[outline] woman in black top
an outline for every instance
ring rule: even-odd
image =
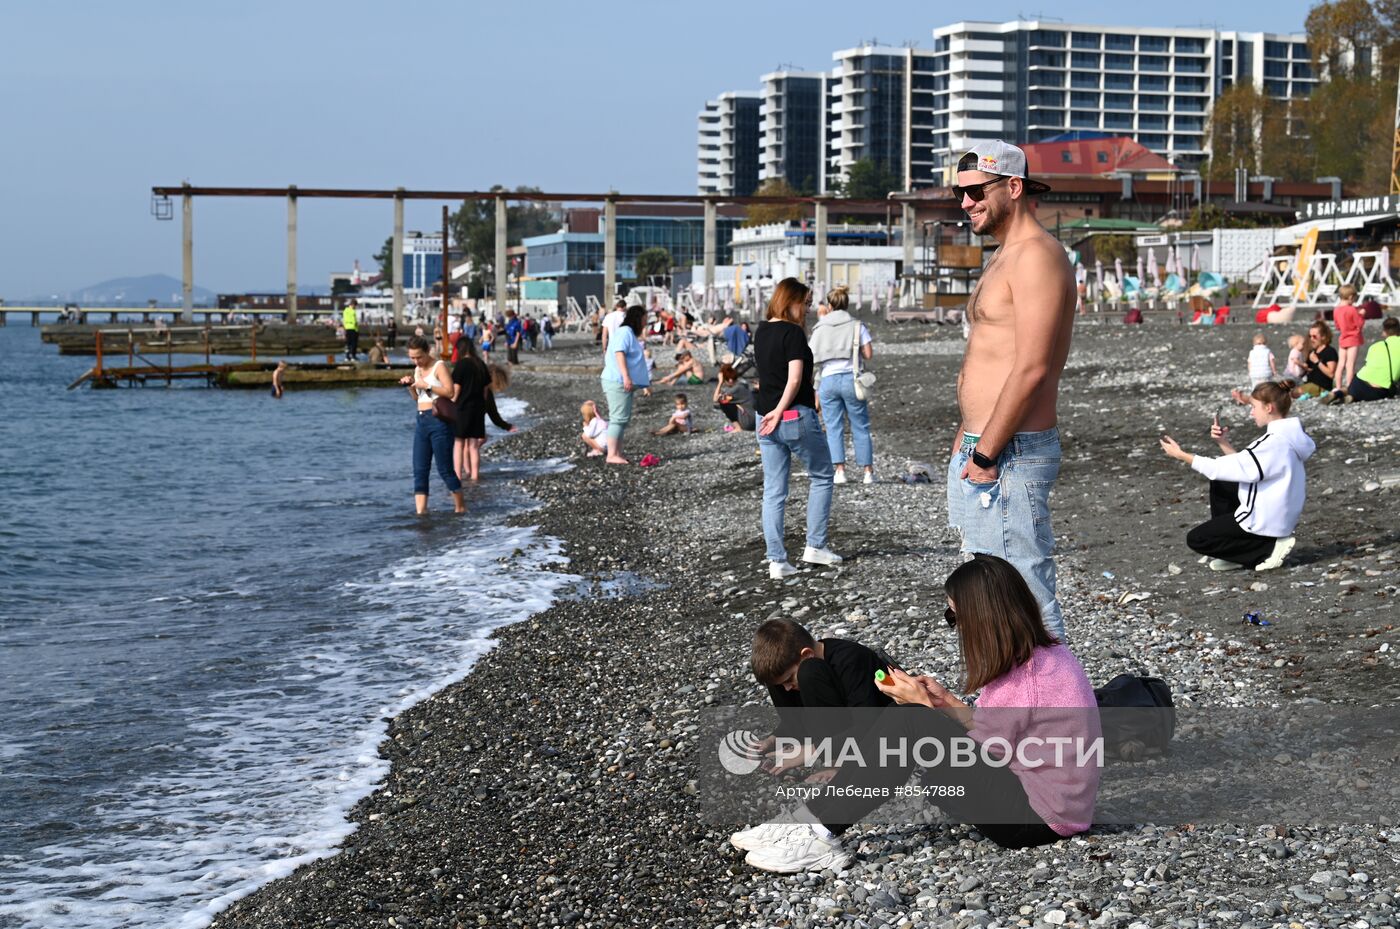
[[[457,342],[459,359],[453,367],[454,399],[458,412],[455,429],[454,465],[460,480],[479,480],[480,450],[485,440],[486,397],[489,386],[490,376],[487,366],[480,356],[475,340],[464,337]]]
[[[762,522],[771,579],[781,579],[797,572],[788,560],[784,544],[784,515],[792,455],[798,457],[809,473],[806,546],[801,560],[826,566],[843,560],[827,548],[827,530],[833,483],[833,468],[818,414],[813,386],[813,360],[803,327],[812,291],[794,277],[779,282],[768,305],[765,322],[757,329],[753,342],[759,389],[754,408],[761,417],[757,429],[764,474]]]
[[[1294,391],[1294,397],[1305,396],[1320,397],[1331,392],[1334,387],[1334,378],[1339,357],[1337,351],[1332,345],[1332,336],[1331,329],[1325,321],[1319,319],[1313,322],[1309,330],[1309,338],[1310,350],[1305,361],[1305,380]]]

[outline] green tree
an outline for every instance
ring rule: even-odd
[[[851,199],[885,199],[889,193],[902,191],[902,182],[882,164],[865,157],[852,164],[843,181],[839,186],[839,195]]]
[[[1095,258],[1106,266],[1111,266],[1116,259],[1122,259],[1126,273],[1134,273],[1137,256],[1137,248],[1132,235],[1096,235],[1092,239]]]
[[[462,206],[449,217],[449,228],[453,242],[463,251],[472,264],[473,269],[468,285],[470,295],[476,297],[485,296],[488,281],[493,279],[492,268],[495,258],[495,202],[491,200],[463,201]],[[507,205],[507,245],[519,245],[523,238],[547,234],[558,230],[560,221],[555,208],[537,201],[518,201]],[[515,189],[515,193],[540,193],[539,188],[522,186]],[[494,185],[490,191],[509,193],[503,185]]]
[[[385,241],[379,252],[372,257],[379,265],[381,277],[381,286],[387,288],[392,287],[394,281],[395,269],[393,265],[393,238],[391,234]]]
[[[803,207],[799,204],[755,204],[750,206],[743,226],[753,226],[800,221],[804,215]],[[767,179],[755,192],[755,196],[795,197],[800,195],[783,177]]]
[[[1356,50],[1374,47],[1384,42],[1386,30],[1382,27],[1382,18],[1388,11],[1384,9],[1380,16],[1369,0],[1325,0],[1311,9],[1305,21],[1309,47],[1315,67],[1325,67],[1324,77],[1328,79],[1345,76],[1365,70],[1356,68]]]
[[[669,275],[674,263],[671,253],[663,247],[650,247],[640,252],[635,259],[635,276],[638,281],[647,282],[653,277],[664,277]]]

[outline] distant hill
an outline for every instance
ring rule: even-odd
[[[179,303],[182,298],[182,281],[162,273],[142,276],[116,278],[56,295],[59,300],[88,305],[111,304],[143,305],[153,299],[161,303]],[[216,298],[216,293],[196,285],[193,289],[193,299],[195,303],[212,304]],[[49,301],[55,298],[53,294],[36,295],[36,300]]]

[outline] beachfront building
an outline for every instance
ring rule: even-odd
[[[1181,167],[1192,168],[1206,158],[1208,113],[1218,94],[1235,83],[1249,80],[1269,95],[1282,100],[1308,98],[1317,82],[1304,34],[1251,33],[1189,28],[1140,28],[1019,20],[1001,23],[963,22],[934,29],[934,78],[937,89],[931,111],[918,113],[918,120],[928,119],[933,139],[931,154],[936,167],[947,168],[977,139],[998,138],[1037,143],[1069,132],[1126,135]]]
[[[854,294],[866,292],[895,283],[902,270],[904,254],[899,228],[873,224],[832,224],[827,231],[827,275],[831,285],[848,285]],[[743,267],[756,277],[777,280],[791,276],[803,280],[813,280],[816,266],[816,245],[814,224],[804,222],[768,224],[735,229],[729,244],[734,264]]]
[[[856,162],[869,159],[900,180],[905,191],[930,184],[935,181],[932,126],[935,121],[933,112],[940,68],[946,81],[946,58],[924,49],[867,45],[835,52],[828,117],[831,126],[829,150],[826,155],[828,180],[845,176]]]
[[[822,191],[823,165],[823,149],[826,132],[826,91],[828,75],[822,72],[779,71],[763,75],[759,125],[760,181],[783,179],[796,190],[810,192]]]
[[[675,267],[684,267],[704,263],[704,216],[700,205],[661,205],[622,203],[617,205],[616,247],[618,274],[624,280],[634,278],[636,257],[647,248],[665,248],[670,254]],[[592,207],[566,210],[566,225],[569,230],[523,239],[526,251],[525,276],[529,278],[562,278],[583,274],[601,275],[604,265],[605,221],[600,210]],[[743,208],[719,206],[716,218],[717,264],[726,265],[730,263],[729,238],[743,220]]]
[[[732,196],[748,196],[753,194],[759,184],[759,129],[761,97],[758,92],[737,91],[724,93],[714,100],[707,101],[698,115],[697,190],[701,195]]]

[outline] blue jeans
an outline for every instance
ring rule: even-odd
[[[833,468],[816,411],[812,407],[794,406],[792,410],[800,413],[797,419],[781,423],[770,435],[758,435],[764,478],[762,524],[768,559],[775,562],[787,562],[784,540],[784,514],[788,491],[791,457],[795,454],[807,468],[809,475],[809,489],[806,544],[814,548],[825,548],[833,485]]]
[[[855,374],[850,372],[822,376],[819,392],[830,457],[833,465],[844,465],[845,459],[843,416],[849,418],[857,465],[863,468],[873,465],[873,457],[868,402],[857,397],[855,393]]]
[[[438,472],[451,492],[458,492],[463,488],[453,466],[453,454],[454,436],[451,426],[435,417],[432,411],[418,411],[413,446],[414,494],[426,496],[429,492],[429,472],[435,458]]]
[[[1053,560],[1054,542],[1048,498],[1061,467],[1061,446],[1057,429],[1015,435],[998,458],[998,481],[980,486],[960,476],[979,437],[968,434],[950,461],[947,476],[949,524],[960,531],[962,552],[1002,556],[1020,571],[1041,609],[1044,623],[1051,635],[1067,643],[1062,613],[1056,596],[1056,574]]]
[[[601,383],[606,399],[609,424],[607,434],[609,438],[621,440],[631,419],[635,396],[642,388],[634,386],[633,392],[626,391],[621,383],[603,379]]]

